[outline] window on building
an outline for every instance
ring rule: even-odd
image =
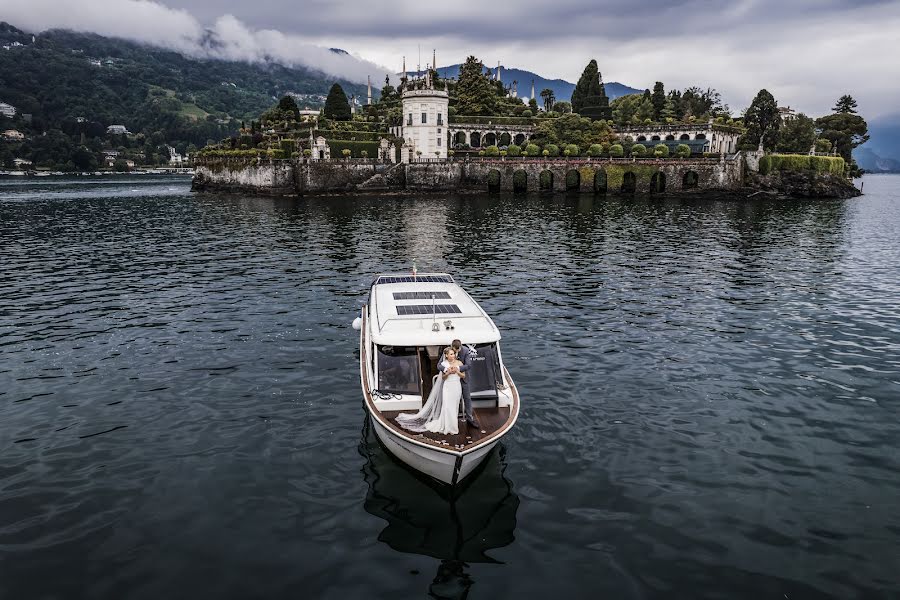
[[[441,139],[439,136],[437,139],[437,146],[440,147],[441,145]]]
[[[440,135],[442,132],[441,128],[438,128],[437,130],[437,134]],[[439,123],[438,123],[439,125],[441,124]]]
[[[441,126],[443,123],[442,113],[438,113],[437,118],[437,125]]]
[[[422,112],[421,115],[422,115],[421,120],[422,124],[426,124],[427,122],[427,112]]]
[[[408,117],[407,125],[412,125],[413,116],[411,112],[410,114],[409,112]]]

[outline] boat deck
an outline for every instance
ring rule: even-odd
[[[460,449],[492,436],[506,424],[510,416],[510,407],[488,407],[486,408],[473,408],[474,415],[481,425],[481,430],[472,428],[464,421],[459,421],[459,433],[455,435],[449,435],[429,432],[419,433],[414,433],[401,428],[394,419],[401,413],[415,414],[416,410],[396,411],[382,411],[381,413],[388,421],[391,428],[402,435],[439,446]]]

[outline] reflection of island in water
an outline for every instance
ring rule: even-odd
[[[486,552],[509,545],[513,541],[519,500],[513,491],[511,482],[505,478],[505,449],[501,443],[473,474],[455,488],[445,486],[413,471],[391,456],[378,441],[367,421],[359,448],[361,454],[368,459],[363,471],[369,488],[365,503],[366,512],[388,521],[378,539],[397,551],[434,557],[442,560],[429,591],[437,598],[464,598],[473,582],[465,569],[469,563],[499,563]]]

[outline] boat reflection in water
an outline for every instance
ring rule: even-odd
[[[465,598],[473,582],[466,570],[470,563],[501,563],[487,554],[489,550],[507,546],[513,541],[519,499],[513,491],[511,482],[505,477],[505,447],[500,443],[471,476],[455,487],[445,486],[411,469],[392,456],[379,442],[367,418],[359,451],[368,460],[362,472],[369,487],[365,503],[365,511],[388,522],[378,538],[396,551],[434,557],[441,561],[429,591],[435,598]]]

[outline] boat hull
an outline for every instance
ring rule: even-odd
[[[391,454],[412,468],[449,485],[458,484],[481,464],[500,439],[498,438],[465,453],[448,452],[421,446],[399,435],[379,422],[378,418],[372,418],[374,429],[378,437]]]

